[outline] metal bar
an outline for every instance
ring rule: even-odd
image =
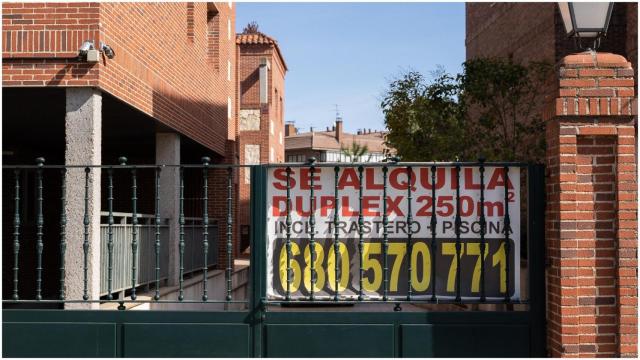
[[[286,183],[286,212],[286,244],[287,270],[286,277],[287,275],[286,297],[290,301],[292,276],[291,261],[292,254],[291,253],[291,227],[292,223],[291,219],[291,215],[290,182],[291,172],[291,168],[287,166],[286,171],[287,176]]]
[[[208,166],[210,161],[210,157],[202,157],[202,162],[204,166],[202,170],[203,176],[203,216],[202,220],[203,232],[203,252],[204,256],[203,273],[203,291],[202,300],[207,302],[208,298],[207,280],[208,274],[208,226],[209,222],[208,215]]]
[[[14,219],[13,226],[14,224],[13,241],[14,239],[13,246],[14,260],[13,267],[13,289],[12,300],[19,300],[18,286],[19,264],[19,258],[20,242],[19,240],[20,234],[20,169],[14,169],[15,183],[15,191],[14,202],[15,206]]]
[[[310,275],[311,279],[310,294],[310,300],[313,301],[315,296],[314,292],[317,278],[316,279],[315,261],[316,257],[315,246],[315,218],[314,183],[314,173],[315,169],[314,167],[315,159],[311,160],[310,173],[310,215],[309,219],[310,229],[310,239],[309,243],[310,249]]]
[[[160,174],[161,168],[157,167],[155,171],[155,238],[155,280],[156,286],[155,291],[154,300],[158,301],[160,298],[160,245],[161,247],[160,238]]]
[[[42,300],[42,296],[41,294],[42,290],[41,286],[42,282],[42,264],[43,242],[43,225],[44,221],[43,214],[43,181],[42,176],[43,170],[40,166],[37,171],[37,224],[36,222],[37,230],[37,234],[36,248],[37,256],[36,279],[36,300]],[[40,165],[44,164],[45,159],[40,157],[35,160]]]
[[[66,225],[67,221],[66,216],[66,209],[65,205],[66,201],[66,169],[61,169],[61,204],[60,227],[60,294],[59,296],[61,300],[64,300],[66,296],[65,291],[65,256],[67,244],[66,241]]]
[[[358,211],[358,238],[359,236],[358,246],[360,259],[359,266],[359,288],[358,301],[364,300],[363,292],[364,274],[364,269],[363,265],[364,259],[364,251],[363,228],[364,223],[362,214],[363,192],[363,174],[364,166],[358,166],[359,181],[358,204],[359,204]]]
[[[400,299],[394,299],[384,300],[368,298],[362,301],[356,300],[348,300],[344,299],[340,301],[340,304],[351,305],[367,303],[368,304],[461,304],[461,302],[450,299],[438,299],[436,302],[429,299],[416,299],[415,296],[412,300]],[[314,301],[302,300],[294,300],[290,301],[282,300],[265,300],[265,304],[297,304],[301,305],[322,304],[335,305],[335,302],[331,298],[323,299],[321,298]],[[477,299],[465,299],[464,304],[504,304],[503,300],[493,300],[489,299],[485,302],[481,302]],[[512,301],[511,304],[530,304],[530,302],[525,300]]]
[[[389,245],[388,238],[388,225],[387,202],[387,183],[388,169],[387,165],[382,167],[383,179],[383,203],[382,207],[383,213],[383,217],[382,221],[383,225],[383,300],[388,300],[389,281],[388,276],[388,249]]]
[[[107,169],[112,167],[115,169],[129,169],[135,166],[138,169],[154,169],[159,166],[163,168],[179,168],[179,167],[200,169],[204,166],[201,164],[165,164],[161,165],[153,164],[121,165],[123,164],[116,165],[114,164],[108,165],[102,164],[104,165],[43,165],[42,169],[60,169],[64,168],[69,169],[83,169],[87,167],[99,169]],[[7,169],[37,169],[38,165],[3,165],[2,168]],[[228,168],[229,164],[211,164],[207,167],[211,169],[224,169]],[[238,168],[248,168],[252,165],[239,165],[232,165]]]
[[[227,240],[227,272],[226,276],[227,286],[227,290],[226,301],[232,301],[232,296],[231,292],[232,288],[232,268],[233,264],[232,251],[233,247],[232,236],[232,227],[233,223],[232,206],[233,180],[232,182],[233,171],[233,167],[228,167],[227,184],[227,234],[226,232]]]
[[[437,267],[436,260],[437,256],[435,254],[437,253],[436,232],[437,223],[436,212],[436,173],[437,169],[436,165],[431,165],[431,185],[432,207],[432,213],[430,221],[431,239],[431,264],[432,268],[431,275],[432,292],[431,297],[431,301],[437,301],[436,290],[436,271]]]
[[[545,184],[544,165],[530,165],[527,170],[527,215],[528,219],[527,230],[529,290],[529,297],[531,317],[531,346],[534,357],[545,357],[546,339],[545,314],[546,310],[545,293],[545,233],[544,229],[545,211],[544,204],[546,199],[539,194],[544,194]]]
[[[113,239],[113,227],[114,223],[113,208],[113,169],[109,167],[108,172],[108,239],[107,247],[108,251],[108,262],[107,285],[107,299],[112,301],[113,297],[113,250],[114,246]]]
[[[137,184],[136,169],[135,167],[131,169],[132,179],[132,246],[132,280],[131,299],[135,301],[137,297],[136,292],[136,286],[137,264],[136,266],[138,244],[137,239],[137,227],[138,223],[137,210]]]
[[[407,300],[411,300],[412,294],[412,255],[413,247],[412,238],[413,234],[412,229],[412,224],[413,220],[412,215],[412,209],[411,205],[412,199],[412,187],[411,183],[412,179],[412,169],[410,165],[407,168],[407,234],[407,272],[408,276],[407,280],[408,284],[407,295]]]
[[[131,303],[141,304],[148,303],[165,303],[167,304],[180,303],[203,304],[204,302],[200,300],[186,300],[182,301],[176,300],[161,300],[157,301],[147,300],[130,300],[122,299],[106,300],[102,299],[94,300],[66,300],[47,299],[43,300],[2,300],[2,304],[17,304],[40,303],[54,303],[58,304],[65,303],[94,303],[98,304],[109,303],[116,303],[120,304]],[[228,303],[239,304],[246,304],[250,302],[247,300],[235,300],[231,301],[221,300],[208,300],[206,304],[224,304]]]
[[[431,165],[433,162],[357,162],[348,164],[351,166],[378,166],[401,167],[411,166],[415,167]],[[80,168],[88,167],[93,168],[107,168],[112,167],[115,169],[126,169],[131,168],[131,165],[44,165],[43,169]],[[514,167],[527,167],[530,163],[522,162],[487,162],[484,166],[490,166],[501,167],[505,166]],[[477,162],[438,162],[438,166],[445,167],[455,167],[459,165],[467,167],[472,166],[479,166],[481,163]],[[202,164],[184,164],[180,165],[168,164],[163,164],[163,168],[181,167],[186,168],[202,168]],[[3,165],[2,168],[11,169],[35,169],[39,166],[29,165]],[[344,163],[336,162],[323,162],[315,164],[315,168],[324,167],[344,166]],[[210,164],[209,168],[213,169],[218,168],[227,168],[229,164]],[[139,169],[153,169],[159,165],[134,165]],[[306,167],[309,163],[287,163],[288,166],[295,167]],[[282,167],[282,163],[275,163],[263,165],[268,168],[275,168]],[[234,165],[234,167],[243,168],[248,168],[253,165]]]
[[[85,181],[84,204],[84,215],[83,219],[84,229],[83,254],[83,281],[84,285],[83,294],[83,300],[89,300],[88,287],[88,266],[89,244],[89,228],[90,222],[88,212],[88,207],[89,179],[91,168],[85,166]]]
[[[334,234],[334,268],[335,272],[334,287],[335,285],[334,301],[339,301],[339,284],[341,275],[340,268],[341,258],[339,254],[340,243],[339,238],[338,226],[339,210],[339,193],[338,182],[340,169],[337,165],[334,168],[334,214],[333,218]]]
[[[354,162],[347,165],[351,167],[366,166],[384,166],[405,168],[408,166],[416,167],[433,165],[433,162]],[[436,164],[440,167],[445,167],[454,168],[458,166],[468,167],[473,166],[477,166],[481,165],[478,161],[468,162],[453,161],[455,162],[439,162]],[[486,166],[496,166],[525,167],[529,164],[525,162],[491,162],[489,163],[485,163]],[[315,167],[319,168],[339,166],[345,167],[345,163],[339,162],[322,162],[316,164]],[[304,167],[308,166],[308,162],[301,162],[299,163],[287,163],[287,166],[296,167]],[[263,165],[268,168],[277,168],[282,167],[282,163],[273,163]]]
[[[185,242],[184,238],[185,234],[184,226],[185,228],[184,203],[184,168],[180,166],[179,171],[179,250],[179,293],[178,300],[182,302],[184,299],[184,291],[183,287],[184,279],[184,262]]]
[[[460,230],[461,225],[460,208],[460,164],[456,168],[456,205],[455,228],[455,232],[456,238],[455,242],[456,256],[456,285],[455,289],[456,293],[455,302],[461,302],[461,289],[460,285],[461,275],[461,268],[460,263],[461,253]]]
[[[479,209],[480,213],[479,215],[480,219],[480,256],[480,301],[486,301],[485,288],[485,260],[486,242],[485,238],[486,230],[486,222],[484,208],[485,190],[485,186],[484,177],[485,169],[484,165],[480,165],[479,169],[480,179],[480,205]],[[484,163],[484,159],[478,160],[482,163]]]
[[[510,281],[509,277],[510,273],[510,264],[509,260],[510,250],[510,240],[509,236],[510,232],[509,198],[508,183],[509,185],[509,167],[505,165],[504,170],[505,179],[504,192],[505,213],[504,220],[504,229],[505,237],[504,241],[505,257],[505,280],[506,284],[505,291],[505,295],[504,302],[510,302],[509,289]]]

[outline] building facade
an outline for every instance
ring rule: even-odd
[[[346,133],[343,129],[343,122],[342,118],[337,118],[334,126],[323,131],[299,132],[293,123],[287,123],[285,130],[285,156],[287,162],[306,162],[312,157],[321,162],[379,162],[384,160],[390,151],[384,143],[386,133],[382,131],[373,131],[369,129],[358,130],[357,134]],[[358,157],[351,153],[355,143],[356,149],[360,147],[364,153]]]
[[[239,63],[238,72],[239,109],[238,139],[239,159],[240,165],[252,165],[268,163],[280,163],[284,161],[284,117],[285,75],[287,71],[287,66],[276,40],[265,34],[257,31],[238,34],[236,40]],[[238,221],[240,228],[240,252],[246,252],[249,245],[250,221],[250,176],[248,167],[240,169],[239,198],[239,213]]]
[[[273,149],[284,148],[273,126],[283,129],[281,120],[250,133],[239,133],[238,115],[242,98],[247,109],[254,107],[263,112],[266,124],[283,117],[285,65],[281,55],[257,44],[244,43],[235,33],[235,5],[231,2],[180,2],[168,3],[3,3],[2,53],[3,119],[3,164],[33,164],[36,157],[45,157],[45,165],[119,165],[126,156],[126,164],[201,164],[206,156],[211,164],[245,164],[245,146],[240,144],[253,136],[257,139],[268,138]],[[162,221],[169,224],[169,249],[178,249],[178,198],[184,197],[184,214],[187,219],[202,219],[206,205],[210,223],[211,240],[219,239],[217,249],[211,250],[213,267],[228,263],[226,246],[228,210],[237,219],[241,192],[245,174],[235,169],[231,175],[232,186],[230,190],[226,169],[209,169],[207,194],[203,194],[203,178],[200,170],[184,169],[184,194],[180,194],[180,178],[177,168],[166,168],[160,175]],[[65,202],[67,248],[82,249],[83,218],[86,212],[90,222],[90,295],[92,299],[105,295],[99,288],[101,225],[105,225],[108,200],[106,170],[91,169],[86,210],[82,198]],[[59,234],[61,205],[53,203],[64,183],[68,194],[83,194],[85,190],[83,169],[70,169],[63,175],[45,173],[44,234]],[[131,222],[131,176],[129,172],[113,170],[113,211],[121,214],[125,224]],[[260,102],[252,99],[246,77],[259,72],[262,57],[268,60],[272,105],[262,108]],[[137,173],[137,213],[144,217],[154,213],[154,173],[140,169]],[[32,198],[22,198],[20,204],[24,239],[35,238],[36,219]],[[68,298],[79,298],[82,276],[67,272]],[[241,224],[233,222],[233,257],[238,256]],[[34,191],[34,175],[24,175],[19,182],[26,193]],[[10,271],[11,242],[3,241],[5,271]],[[81,269],[81,258],[69,253],[65,259],[68,268]],[[47,235],[46,252],[60,247],[60,237]],[[61,259],[50,255],[43,266],[48,269],[59,268]],[[45,296],[55,295],[58,281],[45,281]],[[169,268],[178,269],[175,251],[169,251]],[[268,146],[258,162],[276,161],[274,150],[270,160]],[[27,253],[37,245],[27,240],[22,245]],[[3,181],[3,193],[10,194],[13,185]],[[176,284],[177,273],[169,273],[168,285]],[[13,222],[12,214],[4,211],[5,225]],[[3,238],[11,237],[11,227],[4,226]],[[14,208],[5,195],[4,209]],[[9,277],[4,277],[5,289],[9,289]],[[35,259],[27,258],[23,264],[29,266]],[[233,205],[228,209],[229,190]]]

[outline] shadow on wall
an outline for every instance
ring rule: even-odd
[[[182,134],[183,139],[188,138],[202,147],[192,147],[196,151],[201,150],[200,154],[183,153],[182,163],[201,163],[201,156],[209,156],[213,163],[221,162],[225,158],[225,153],[229,123],[226,103],[214,103],[207,101],[198,100],[154,89],[152,96],[152,113],[154,118],[158,120],[158,130],[176,131]],[[193,158],[194,154],[198,158]]]

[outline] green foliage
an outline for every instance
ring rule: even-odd
[[[426,82],[423,76],[416,72],[409,72],[391,83],[382,102],[385,123],[389,131],[386,141],[406,161],[449,160],[475,160],[481,154],[489,160],[503,160],[540,161],[544,155],[544,125],[541,119],[540,105],[543,100],[542,94],[548,86],[547,82],[551,77],[551,66],[544,63],[517,64],[510,59],[478,59],[464,62],[462,74],[450,75],[441,70],[434,73],[432,81]]]
[[[352,162],[358,162],[359,158],[367,154],[369,150],[367,145],[361,145],[353,141],[350,147],[341,147],[341,151],[346,157],[350,157]],[[369,157],[370,159],[370,154]]]
[[[464,154],[466,145],[464,135],[465,122],[464,109],[458,101],[460,89],[456,79],[443,72],[436,73],[432,83],[426,84],[423,76],[416,72],[408,72],[401,78],[391,83],[388,91],[382,103],[383,112],[385,116],[385,124],[389,132],[386,137],[386,141],[389,146],[396,149],[397,153],[404,161],[449,160]]]

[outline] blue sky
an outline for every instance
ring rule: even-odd
[[[464,38],[465,34],[464,3],[237,3],[236,16],[237,33],[250,21],[257,21],[261,31],[277,39],[289,68],[286,78],[285,99],[285,121],[294,121],[298,127],[306,131],[312,126],[322,129],[333,124],[335,117],[334,104],[338,104],[345,123],[345,131],[354,132],[360,128],[383,129],[384,125],[380,102],[383,93],[391,79],[395,78],[405,70],[417,70],[427,75],[441,65],[449,72],[458,72],[465,56]]]

